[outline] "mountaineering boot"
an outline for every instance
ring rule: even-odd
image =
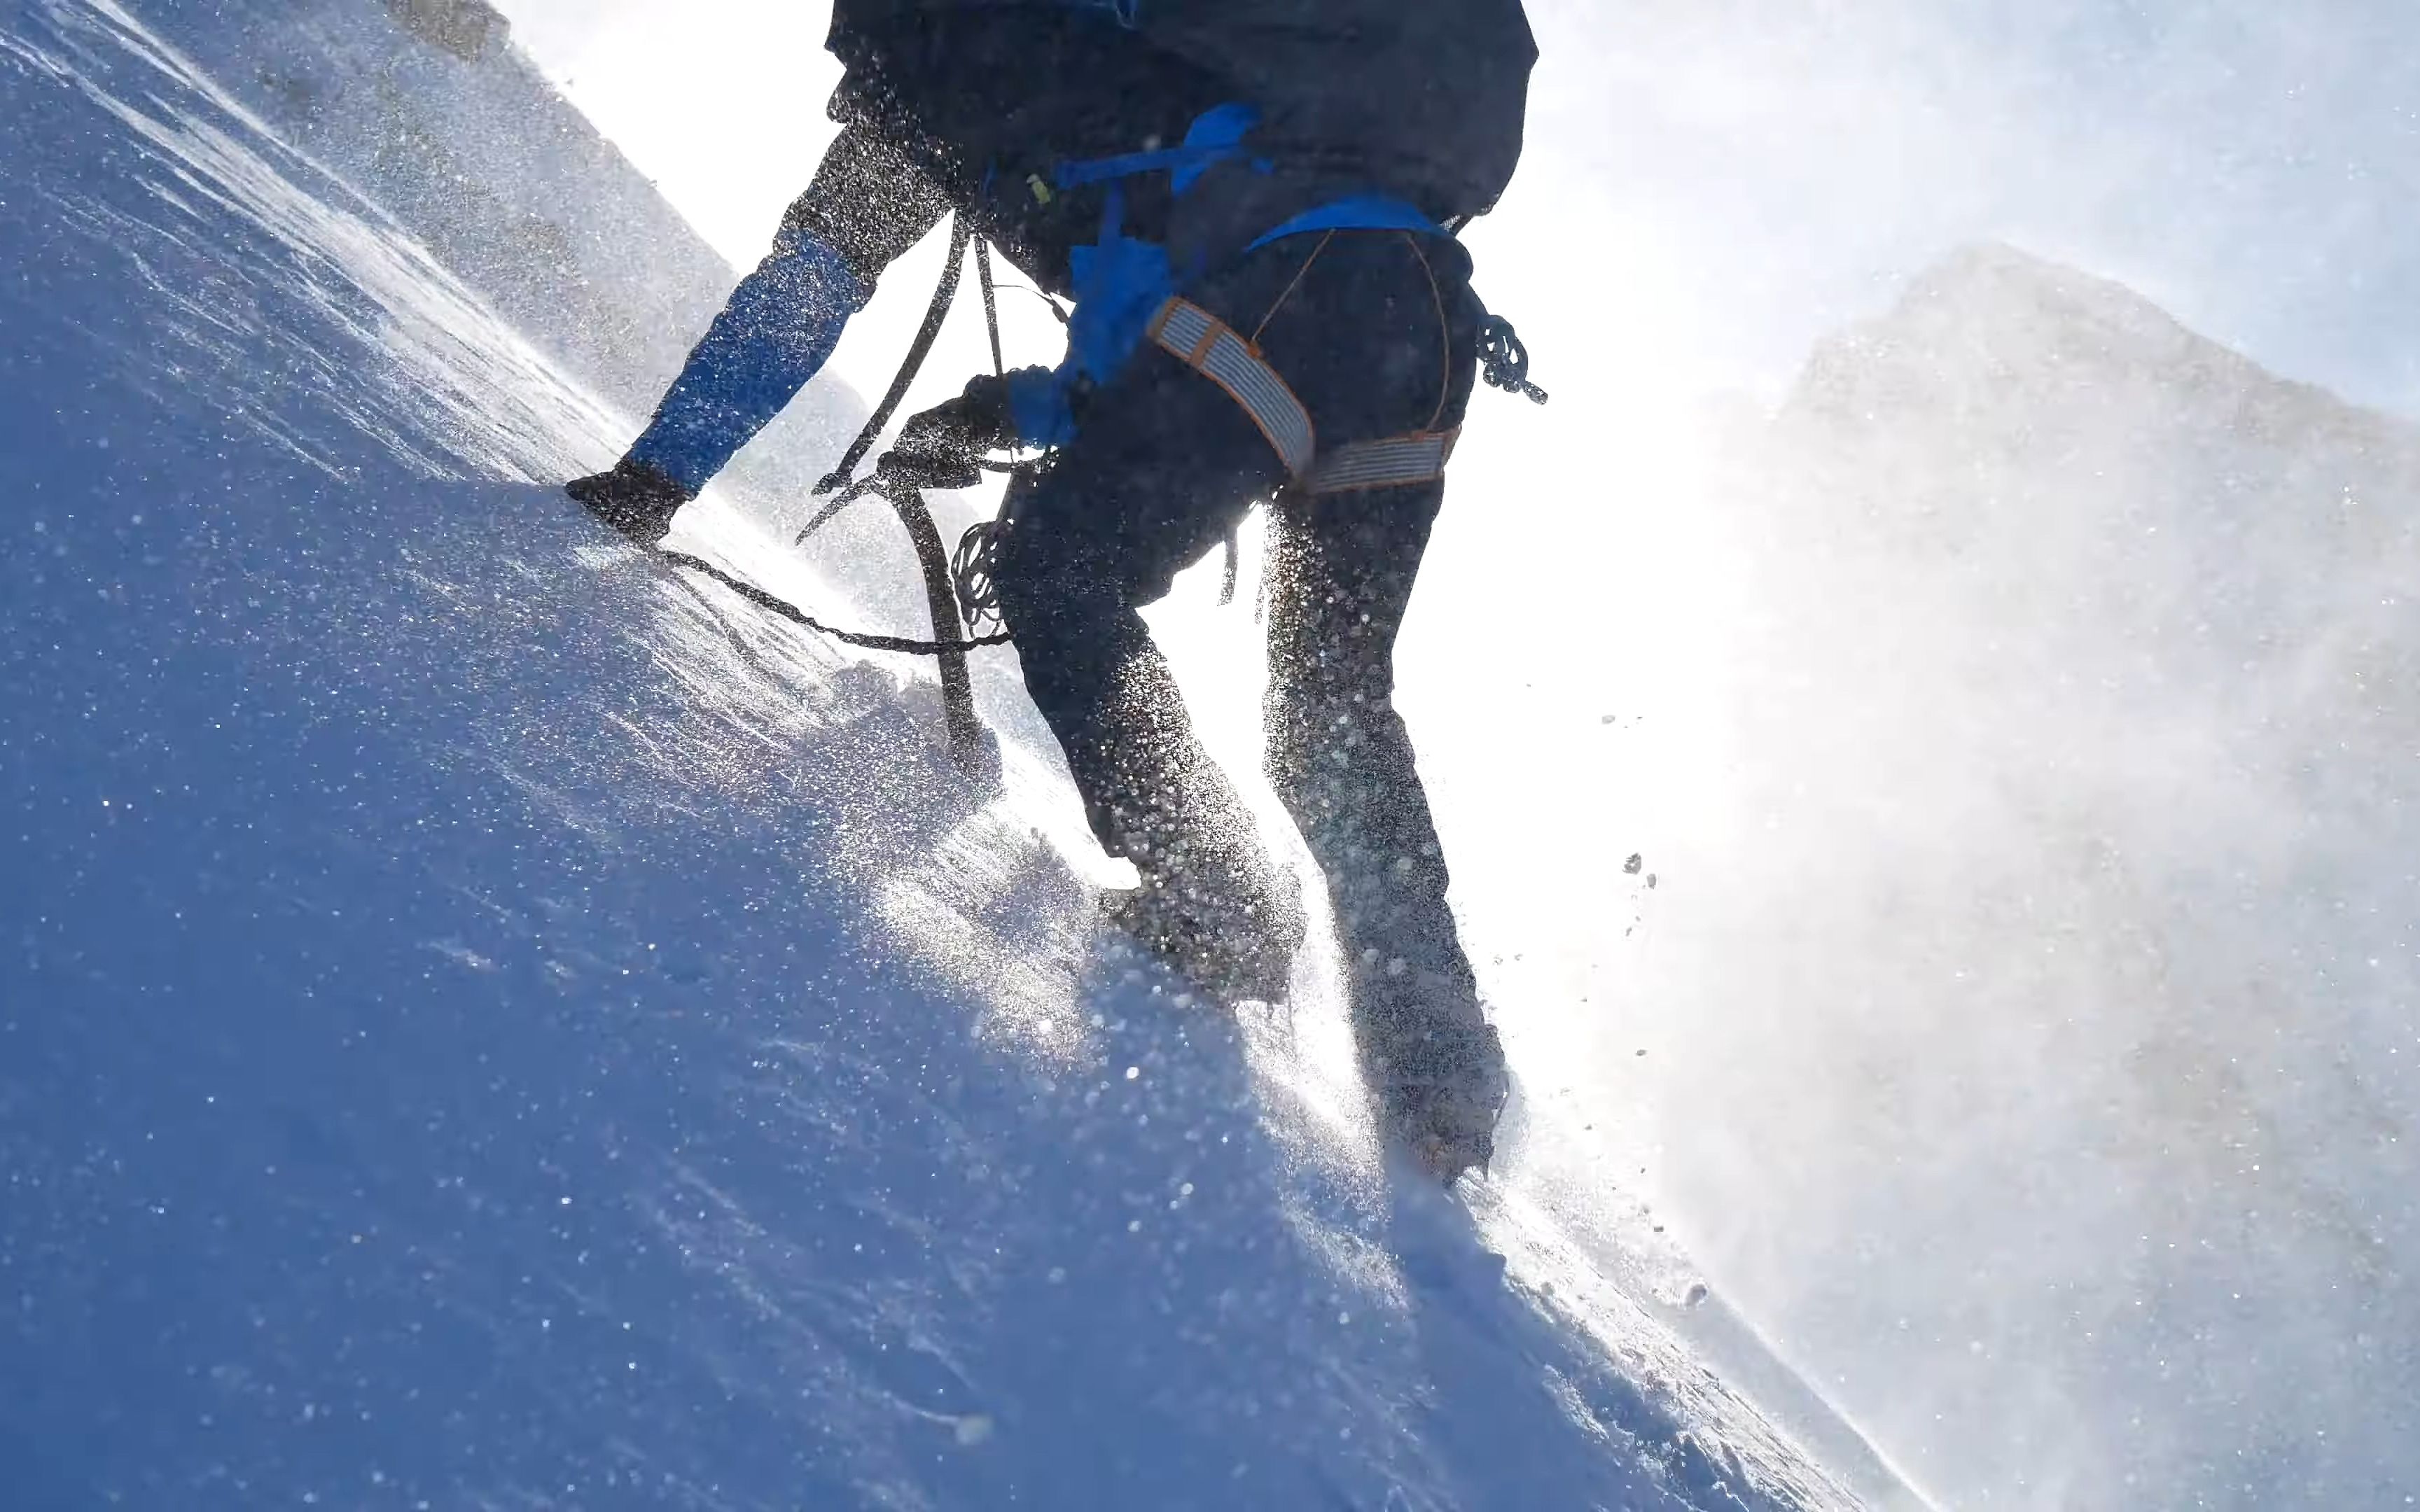
[[[1512,1091],[1500,1037],[1474,998],[1453,991],[1448,980],[1431,973],[1387,973],[1388,963],[1363,962],[1355,964],[1356,1034],[1367,1079],[1378,1102],[1384,1131],[1435,1178],[1449,1186],[1473,1165],[1483,1169],[1494,1156],[1496,1126]]]
[[[653,464],[634,457],[625,457],[611,471],[572,480],[565,490],[600,520],[641,547],[653,548],[668,533],[673,515],[694,498],[694,493]]]
[[[1144,867],[1141,887],[1103,898],[1102,917],[1172,971],[1218,1001],[1231,1007],[1244,1002],[1282,1003],[1288,996],[1293,961],[1307,930],[1298,888],[1290,872],[1276,868],[1204,867],[1198,863],[1185,873]],[[1204,880],[1204,872],[1218,873],[1215,883]]]

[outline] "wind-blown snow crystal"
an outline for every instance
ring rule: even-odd
[[[1897,311],[1824,347],[1728,502],[1764,588],[1738,678],[1750,690],[1730,754],[1749,820],[1686,858],[1716,902],[1688,919],[1671,990],[1707,1007],[1671,1046],[1712,1129],[1671,1149],[1677,1181],[1701,1184],[1692,1227],[1757,1307],[1792,1318],[1809,1353],[1839,1362],[1841,1396],[1893,1443],[1955,1444],[1917,1462],[1951,1496],[2072,1507],[2139,1505],[2147,1480],[2216,1506],[2395,1506],[2420,1480],[2405,1404],[2419,1398],[2420,1256],[2419,886],[2408,858],[2420,840],[2420,430],[2272,377],[2119,287],[1998,248],[1978,248],[1916,282]],[[1802,1249],[1785,1259],[1761,1235],[1777,1226]]]

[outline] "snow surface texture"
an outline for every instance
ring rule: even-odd
[[[623,410],[644,416],[719,309],[737,276],[629,163],[507,43],[504,24],[483,6],[441,0],[153,0],[129,8],[289,143],[360,189],[572,379]],[[769,519],[784,514],[778,496],[787,479],[822,470],[866,409],[845,383],[817,383],[750,448],[728,475],[731,497]],[[836,536],[844,549],[875,548],[853,519]]]
[[[0,970],[0,1475],[10,1506],[923,1506],[1829,1508],[1905,1499],[1851,1441],[1832,1475],[1706,1368],[1637,1273],[1662,1261],[1586,1255],[1521,1198],[1483,1188],[1466,1210],[1383,1177],[1352,1103],[1300,1047],[1335,1025],[1227,1023],[1082,950],[1086,889],[1041,836],[1073,808],[1044,762],[1014,745],[1002,798],[967,800],[939,761],[931,696],[608,545],[552,486],[624,431],[404,233],[107,0],[19,0],[0,32],[8,278],[0,285],[0,424],[14,496],[0,574],[5,964]],[[769,562],[742,518],[708,506],[693,544]],[[774,586],[809,597],[821,586],[794,566]]]
[[[721,304],[714,291],[734,274],[669,206],[492,32],[476,50],[450,51],[411,29],[411,9],[330,0],[205,0],[128,8],[289,143],[367,192],[421,243],[567,372],[624,409],[645,409]],[[469,43],[474,30],[423,26],[431,35]]]

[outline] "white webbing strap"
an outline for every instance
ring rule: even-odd
[[[1222,388],[1245,411],[1268,440],[1291,476],[1299,479],[1310,469],[1315,455],[1315,433],[1308,412],[1280,377],[1251,350],[1246,340],[1216,316],[1185,300],[1171,297],[1154,319],[1149,334],[1163,348]]]
[[[1311,494],[1321,495],[1435,482],[1441,478],[1459,432],[1454,431],[1417,433],[1348,444],[1320,457],[1304,486]]]
[[[1351,443],[1321,455],[1311,416],[1284,380],[1239,334],[1209,312],[1181,298],[1171,298],[1154,318],[1148,333],[1156,344],[1214,382],[1232,397],[1263,433],[1294,480],[1311,494],[1326,494],[1432,482],[1440,479],[1459,431],[1427,432]]]

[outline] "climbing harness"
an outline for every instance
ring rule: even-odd
[[[1410,433],[1319,451],[1311,419],[1291,388],[1246,339],[1209,312],[1181,298],[1171,298],[1155,321],[1149,335],[1156,345],[1210,380],[1233,399],[1261,431],[1301,493],[1321,495],[1432,482],[1441,478],[1459,429]]]
[[[1379,201],[1352,207],[1348,212],[1311,211],[1253,244],[1262,246],[1280,235],[1324,229],[1323,236],[1249,338],[1200,305],[1179,296],[1169,297],[1147,329],[1147,339],[1208,379],[1233,399],[1271,445],[1297,494],[1313,497],[1439,482],[1459,437],[1459,426],[1438,428],[1450,393],[1450,351],[1444,352],[1437,408],[1427,426],[1402,434],[1322,449],[1309,413],[1285,379],[1262,355],[1258,338],[1287,302],[1340,229],[1361,228],[1396,211]],[[1528,357],[1508,321],[1490,315],[1481,329],[1480,355],[1491,386],[1522,392],[1543,404],[1547,394],[1527,380]],[[1414,229],[1399,224],[1398,232],[1427,270]],[[1445,309],[1431,271],[1441,339],[1446,335]],[[1236,550],[1231,536],[1228,548],[1229,578],[1232,581]]]

